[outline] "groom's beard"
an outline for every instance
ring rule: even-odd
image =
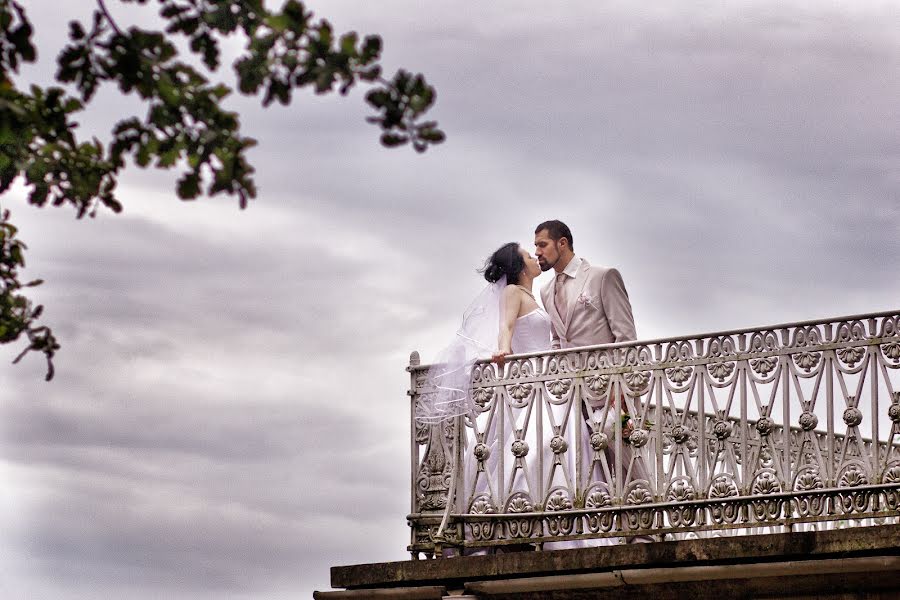
[[[555,265],[558,260],[551,263],[546,262],[538,260],[539,264],[539,265],[543,273],[544,272],[551,270]]]

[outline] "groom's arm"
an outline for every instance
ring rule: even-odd
[[[616,343],[617,342],[632,341],[637,339],[631,304],[621,275],[617,269],[611,268],[603,275],[600,291],[602,304]]]

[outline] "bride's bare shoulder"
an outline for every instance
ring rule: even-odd
[[[503,294],[504,299],[508,299],[513,297],[517,297],[518,295],[522,293],[519,287],[515,285],[507,285],[503,290],[502,294]]]

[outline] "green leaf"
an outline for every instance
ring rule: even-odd
[[[83,109],[83,104],[78,99],[74,98],[68,98],[63,105],[64,112],[69,113],[79,111]]]
[[[113,197],[110,196],[106,197],[101,198],[102,203],[113,211],[113,212],[118,213],[122,212],[123,208],[122,204],[116,199]]]
[[[382,49],[382,39],[378,36],[367,36],[364,41],[361,52],[361,59],[364,65],[379,57]]]
[[[350,56],[356,56],[356,45],[358,41],[358,34],[355,32],[350,32],[341,36],[339,44],[340,50],[343,54]]]
[[[181,147],[177,146],[159,154],[157,161],[157,167],[164,168],[171,168],[177,161],[181,151]]]
[[[429,127],[418,130],[418,136],[422,139],[431,143],[442,143],[445,139],[445,134],[439,129]]]
[[[184,200],[194,199],[200,194],[200,177],[198,173],[194,172],[187,172],[179,180],[177,184],[177,193],[179,197]]]
[[[387,147],[394,147],[402,145],[408,143],[409,139],[408,136],[395,134],[388,132],[382,134],[380,141],[383,145]]]
[[[151,157],[151,150],[149,144],[141,144],[138,149],[135,155],[135,161],[137,165],[141,167],[145,167],[149,164]]]
[[[388,91],[379,88],[379,89],[372,90],[366,94],[365,99],[370,105],[376,108],[380,108],[386,105],[391,99],[390,93]]]
[[[72,20],[74,21],[70,21],[69,26],[70,33],[69,34],[70,38],[74,41],[79,41],[85,38],[86,34],[83,27],[80,22]]]
[[[375,65],[367,69],[360,70],[357,74],[360,80],[369,82],[377,80],[381,74],[381,68],[379,65]]]
[[[274,31],[280,33],[282,32],[292,25],[292,19],[290,15],[286,14],[275,14],[277,15],[272,15],[266,19],[266,24]]]
[[[213,87],[210,91],[211,95],[215,97],[218,100],[224,99],[226,97],[231,94],[232,90],[227,86],[223,84],[220,84]]]

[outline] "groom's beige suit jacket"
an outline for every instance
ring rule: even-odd
[[[582,258],[577,268],[566,269],[574,274],[574,279],[566,289],[566,307],[556,307],[554,300],[554,289],[555,279],[541,289],[541,297],[551,321],[553,348],[569,348],[635,340],[636,333],[630,301],[621,276],[617,269],[591,265]],[[587,426],[581,429],[585,446],[589,447],[590,441],[589,437],[596,423],[601,423],[602,431],[612,438],[614,434],[618,411],[605,410],[606,398],[599,403],[589,402],[590,408],[582,407]],[[624,469],[625,482],[649,479],[643,460],[635,460],[630,446],[625,445],[620,459]],[[617,463],[616,452],[612,445],[605,450],[611,467]],[[585,468],[593,473],[600,463],[593,462],[588,453],[585,457]],[[595,476],[601,479],[605,477],[601,472]],[[630,412],[635,412],[632,405]]]
[[[636,340],[636,333],[630,300],[618,269],[592,265],[582,258],[567,289],[567,306],[557,307],[554,300],[554,290],[555,278],[541,289],[541,298],[551,321],[553,348],[566,348]]]

